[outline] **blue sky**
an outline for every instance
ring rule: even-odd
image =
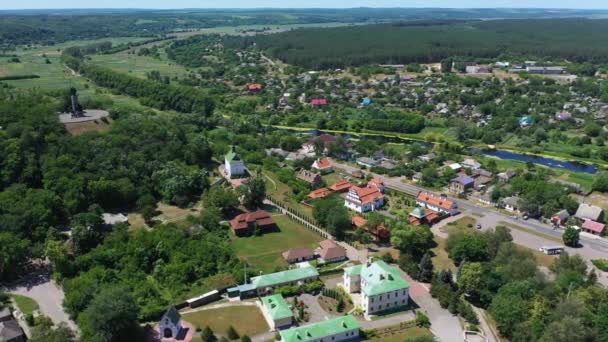
[[[286,8],[333,8],[356,7],[434,7],[457,8],[490,8],[494,7],[551,8],[602,9],[608,9],[608,0],[457,0],[350,0],[293,0],[289,1],[281,0],[174,0],[170,1],[164,0],[42,0],[24,0],[18,1],[0,0],[0,9],[78,8],[203,8],[242,8],[263,7]]]

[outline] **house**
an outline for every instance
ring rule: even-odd
[[[386,228],[382,223],[376,227],[371,228],[366,226],[367,220],[361,216],[357,216],[353,217],[351,221],[352,224],[355,229],[362,229],[367,232],[371,234],[376,242],[381,241],[386,241],[390,239],[391,234],[390,230]]]
[[[324,240],[319,243],[320,247],[317,251],[317,253],[319,256],[319,261],[327,263],[340,261],[347,260],[347,256],[346,249],[331,240]]]
[[[4,321],[0,321],[0,341],[5,342],[26,342],[26,336],[19,324],[15,319],[11,319]]]
[[[121,213],[116,214],[110,213],[103,213],[102,215],[102,219],[105,225],[110,226],[120,223],[128,223],[128,217],[125,215]]]
[[[9,321],[7,320],[12,320],[13,318],[12,314],[9,308],[8,307],[4,307],[6,308],[0,309],[0,322]]]
[[[159,323],[159,330],[163,338],[172,338],[176,339],[180,334],[182,330],[181,316],[175,307],[171,306],[165,313],[162,317]]]
[[[361,306],[366,316],[407,306],[409,301],[409,284],[402,276],[399,270],[395,267],[391,266],[380,260],[373,262],[370,259],[364,264],[348,267],[344,269],[343,282],[343,286],[348,293],[361,292]]]
[[[313,199],[315,199],[324,198],[330,195],[331,193],[330,189],[323,187],[324,188],[320,188],[313,191],[308,194],[308,198]]]
[[[508,211],[512,212],[516,212],[519,211],[519,204],[520,198],[515,196],[511,196],[503,199],[502,202],[503,207]]]
[[[328,158],[318,158],[313,162],[312,167],[314,169],[319,171],[320,173],[325,174],[333,172],[333,166]]]
[[[301,169],[298,173],[296,177],[312,186],[313,188],[316,187],[322,183],[322,178],[320,174],[318,173],[312,172],[305,169]]]
[[[425,209],[421,207],[416,207],[409,215],[408,220],[409,224],[416,226],[423,224],[427,224],[431,225],[435,223],[439,220],[439,215],[434,211],[430,209]]]
[[[233,178],[238,178],[245,175],[245,167],[244,163],[236,152],[235,146],[233,144],[230,150],[225,156],[225,163],[224,168],[225,176],[230,179]]]
[[[262,90],[262,85],[258,83],[254,83],[256,84],[251,84],[247,86],[247,90],[250,92],[254,93],[258,92]]]
[[[603,217],[603,209],[599,207],[593,205],[589,205],[585,203],[581,203],[578,208],[574,216],[582,220],[586,220],[586,219],[598,222],[598,221],[602,221]]]
[[[331,185],[330,188],[332,191],[340,193],[341,192],[346,192],[352,185],[349,181],[345,180],[341,180]]]
[[[283,258],[289,263],[297,263],[305,261],[314,259],[315,255],[312,249],[303,247],[304,248],[293,248],[286,251],[282,253]]]
[[[271,330],[277,330],[291,326],[294,321],[294,316],[291,309],[281,294],[273,295],[262,297],[258,303],[265,318]]]
[[[456,172],[461,170],[462,169],[462,165],[459,163],[449,163],[447,166],[447,167]]]
[[[458,176],[450,181],[449,188],[450,191],[455,193],[458,194],[463,194],[468,190],[472,188],[473,188],[475,181],[474,179],[468,176]]]
[[[444,195],[436,195],[432,193],[425,191],[420,191],[416,198],[416,204],[421,207],[430,209],[436,212],[452,215],[455,215],[459,213],[457,205],[453,200],[448,199],[448,197]]]
[[[509,171],[502,172],[497,174],[498,179],[503,182],[507,182],[511,179],[516,176],[516,173],[514,171],[508,170]]]
[[[364,175],[363,171],[359,170],[353,170],[351,173],[352,176],[356,178],[360,179],[364,177]]]
[[[565,67],[557,66],[527,66],[526,71],[531,74],[541,74],[554,75],[558,75],[566,73],[566,69]]]
[[[429,162],[433,161],[436,157],[437,156],[433,153],[428,153],[430,154],[427,154],[419,156],[418,157],[419,160],[425,162]]]
[[[519,124],[521,128],[525,128],[531,126],[533,123],[533,119],[529,116],[525,116],[519,119]]]
[[[570,216],[570,215],[567,210],[566,211],[565,209],[558,212],[551,217],[551,221],[554,225],[559,226],[563,225],[567,220]]]
[[[384,196],[377,187],[368,188],[364,188],[353,186],[349,190],[345,199],[345,206],[352,210],[362,213],[376,210],[384,205]]]
[[[359,165],[369,168],[375,167],[379,165],[379,161],[368,157],[359,157],[361,158],[357,158],[356,163]]]
[[[362,99],[361,105],[365,107],[371,105],[372,101],[371,98],[367,97],[366,97]]]
[[[186,302],[190,308],[194,308],[213,302],[221,299],[221,297],[220,292],[216,289],[211,291],[210,291],[203,294],[199,296],[192,298],[186,300]]]
[[[356,318],[350,315],[324,320],[316,323],[304,325],[286,330],[280,331],[280,342],[319,342],[323,341],[328,342],[355,341],[359,340],[360,325]]]
[[[325,133],[323,133],[313,139],[310,140],[302,145],[302,148],[303,152],[308,153],[314,153],[315,149],[316,141],[319,141],[324,145],[325,149],[330,145],[336,143],[337,140],[335,136]],[[324,151],[320,151],[318,152],[322,152]]]
[[[251,284],[258,296],[265,295],[272,292],[276,288],[284,286],[297,286],[314,281],[318,278],[319,274],[316,268],[310,266],[306,267],[302,267],[274,273],[262,275],[251,278]]]
[[[603,234],[605,229],[605,225],[602,223],[598,222],[588,219],[587,218],[581,226],[581,229],[585,232],[595,235],[601,235]]]
[[[376,188],[382,193],[384,193],[385,189],[385,185],[383,181],[379,178],[373,178],[367,183],[367,187],[370,188]]]
[[[417,183],[421,181],[423,176],[424,175],[420,172],[415,172],[412,177],[412,181],[415,183]]]
[[[569,120],[572,118],[572,114],[568,112],[564,111],[560,111],[555,114],[555,119],[559,121],[564,121]]]
[[[318,98],[314,98],[316,99],[312,99],[311,102],[310,102],[313,107],[322,107],[328,105],[328,100],[326,99]]]
[[[472,170],[477,170],[481,168],[481,163],[480,163],[473,159],[469,158],[467,158],[461,162],[461,165],[466,168],[468,168]]]
[[[275,229],[276,225],[270,214],[262,210],[258,210],[258,211],[240,214],[230,221],[230,225],[236,236],[241,236],[253,234],[256,227],[262,231],[269,231]]]

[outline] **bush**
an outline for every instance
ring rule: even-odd
[[[229,326],[226,333],[227,337],[231,340],[235,340],[239,338],[240,337],[238,333],[234,328],[233,326]]]
[[[420,311],[417,311],[416,313],[416,317],[415,322],[416,320],[416,325],[419,327],[429,328],[431,325],[431,323],[429,318],[427,315]]]
[[[608,259],[593,259],[591,261],[593,265],[602,271],[607,272],[608,272]]]
[[[34,326],[35,324],[35,319],[32,313],[27,313],[29,314],[25,315],[25,320],[29,327],[30,326]]]

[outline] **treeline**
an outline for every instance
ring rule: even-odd
[[[203,91],[192,87],[184,86],[179,86],[162,83],[151,80],[138,78],[114,71],[108,68],[102,67],[87,63],[71,55],[64,55],[63,60],[69,67],[81,73],[100,86],[114,89],[120,93],[138,98],[145,105],[162,110],[173,110],[185,113],[197,113],[208,117],[212,115],[215,107],[214,100]]]
[[[15,80],[32,79],[36,79],[41,77],[38,75],[32,74],[28,74],[30,75],[20,75],[4,76],[0,76],[0,81]]]
[[[425,127],[425,120],[423,116],[412,113],[406,113],[394,111],[384,111],[376,110],[365,114],[363,119],[361,121],[365,129],[380,131],[385,131],[405,133],[418,133]]]
[[[446,24],[442,23],[430,26],[394,24],[388,24],[331,28],[299,29],[271,35],[260,35],[253,37],[226,37],[226,46],[231,47],[244,47],[256,43],[260,48],[268,51],[271,55],[288,63],[314,69],[323,69],[379,63],[394,64],[423,63],[438,62],[450,56],[460,56],[466,58],[492,58],[514,56],[521,56],[541,58],[545,57],[561,59],[577,62],[608,63],[608,37],[605,33],[608,29],[608,20],[564,19],[548,19],[546,20],[501,20]]]

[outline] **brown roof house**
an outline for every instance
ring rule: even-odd
[[[342,247],[338,245],[332,240],[324,240],[319,243],[320,247],[317,251],[320,261],[325,263],[332,262],[342,261],[347,259],[346,250]]]
[[[240,236],[251,235],[257,226],[263,232],[269,231],[275,229],[276,225],[270,214],[263,210],[259,210],[254,212],[240,214],[230,221],[230,225],[236,236]]]
[[[315,187],[321,184],[322,182],[322,178],[320,174],[304,169],[303,169],[298,172],[297,177],[299,179],[309,184],[313,187]]]
[[[305,248],[296,248],[290,249],[282,253],[283,258],[289,263],[296,263],[314,259],[315,257],[313,250],[303,247]]]

